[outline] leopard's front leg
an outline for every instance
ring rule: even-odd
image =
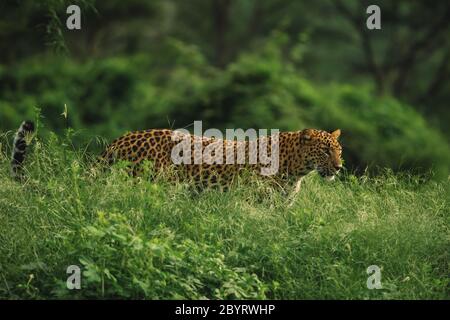
[[[295,185],[293,189],[288,196],[288,208],[293,206],[294,202],[295,204],[296,197],[300,190],[303,177],[300,177],[295,183]]]

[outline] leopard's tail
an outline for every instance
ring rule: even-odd
[[[25,157],[27,146],[27,136],[31,135],[34,132],[35,128],[33,121],[27,121],[22,122],[22,123],[15,135],[13,145],[13,150],[11,158],[11,174],[13,178],[20,178],[23,167],[22,167]]]

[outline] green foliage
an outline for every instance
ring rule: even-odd
[[[326,95],[327,99],[323,103],[323,107],[316,109],[317,115],[314,122],[328,128],[336,127],[343,128],[345,133],[342,139],[346,154],[346,162],[354,164],[358,163],[367,166],[389,167],[397,171],[402,170],[417,173],[422,173],[433,170],[438,177],[445,178],[449,175],[450,149],[448,143],[438,130],[431,128],[423,118],[409,106],[389,97],[374,98],[367,89],[361,88],[356,91],[354,87],[340,85],[330,89]]]
[[[360,32],[358,25],[364,25],[364,2],[349,1],[339,10],[335,1],[207,1],[109,0],[0,1],[0,287],[0,298],[51,298],[256,299],[275,298],[448,299],[448,235],[450,147],[444,134],[448,134],[448,49],[447,42],[449,4],[424,1],[381,1],[383,29],[374,33]],[[289,208],[283,195],[263,184],[239,185],[226,194],[210,190],[196,195],[187,185],[128,178],[124,162],[114,166],[111,171],[101,173],[91,168],[92,158],[105,144],[98,135],[110,140],[130,130],[160,127],[186,128],[195,120],[203,120],[203,128],[274,128],[293,131],[309,127],[331,130],[341,128],[346,171],[336,183],[326,184],[315,175],[308,177],[296,203]],[[38,120],[38,138],[27,161],[26,180],[21,184],[8,178],[11,133],[25,118]],[[82,9],[82,31],[64,30],[67,4],[79,4]],[[75,264],[83,268],[82,291],[68,291],[65,284],[67,266]],[[366,267],[375,263],[382,268],[383,290],[366,289]],[[349,23],[348,16],[353,16],[362,23]],[[370,63],[370,46],[376,59]],[[437,180],[424,179],[431,172]],[[52,55],[52,50],[66,55]]]
[[[343,133],[344,158],[349,169],[361,172],[368,168],[373,171],[380,167],[389,167],[397,171],[411,170],[416,173],[429,173],[430,169],[439,178],[446,178],[449,172],[450,150],[447,140],[410,106],[388,96],[377,97],[370,87],[362,85],[336,84],[318,86],[310,82],[295,66],[296,61],[301,60],[302,42],[292,50],[286,50],[288,39],[283,33],[274,33],[259,51],[242,54],[236,61],[223,70],[210,66],[195,46],[185,44],[175,39],[168,40],[165,45],[165,55],[154,55],[104,59],[80,64],[67,59],[31,60],[18,66],[0,69],[0,127],[14,130],[24,118],[34,118],[33,111],[37,105],[42,111],[45,125],[60,132],[68,126],[78,129],[84,129],[81,134],[88,137],[101,135],[109,139],[120,136],[125,128],[132,130],[159,127],[187,127],[195,120],[203,120],[203,128],[277,128],[281,130],[297,130],[310,127],[332,130],[340,128]],[[63,120],[61,114],[65,103],[68,107],[68,121]],[[44,129],[40,132],[44,137],[48,131]]]
[[[203,299],[207,298],[222,299],[264,298],[265,287],[255,274],[251,274],[244,268],[230,267],[226,264],[224,255],[213,246],[203,243],[197,243],[189,239],[184,239],[160,224],[154,227],[148,234],[136,229],[126,214],[98,212],[98,216],[90,225],[83,227],[80,231],[63,238],[66,248],[76,256],[80,256],[79,263],[83,270],[83,285],[85,292],[80,297],[132,298],[149,297],[153,299],[167,298],[172,299]],[[56,293],[58,297],[71,298],[71,292],[59,289]],[[60,287],[65,287],[63,281]]]
[[[259,52],[274,31],[281,31],[290,38],[285,43],[286,49],[295,51],[303,57],[297,64],[303,72],[316,81],[328,83],[334,81],[356,84],[365,83],[373,85],[378,93],[391,94],[417,109],[448,135],[450,119],[447,104],[449,97],[449,50],[447,38],[450,26],[447,22],[450,11],[450,5],[445,1],[430,3],[425,0],[399,0],[395,1],[381,0],[377,2],[383,13],[381,30],[369,31],[364,27],[367,17],[366,10],[370,3],[366,1],[354,0],[341,1],[315,0],[290,1],[274,0],[219,1],[199,0],[131,0],[127,1],[63,0],[6,0],[0,2],[0,64],[10,65],[51,52],[63,52],[73,59],[79,61],[107,58],[122,55],[148,54],[157,51],[160,56],[170,56],[165,41],[172,37],[196,47],[208,63],[221,67],[227,67],[247,51]],[[75,31],[65,29],[67,5],[75,4],[81,7],[82,29]],[[307,45],[298,47],[298,38]]]
[[[226,193],[210,190],[196,195],[186,184],[173,185],[128,177],[123,167],[119,165],[106,172],[98,172],[88,165],[82,152],[72,150],[69,139],[52,135],[48,142],[36,141],[27,163],[27,179],[21,184],[8,178],[8,156],[0,152],[0,298],[57,298],[214,299],[283,299],[358,299],[448,299],[448,219],[450,192],[449,182],[425,182],[417,177],[387,172],[376,178],[345,175],[335,183],[326,183],[316,175],[308,176],[294,205],[287,208],[285,196],[265,185],[239,185]],[[374,263],[382,268],[382,290],[367,290],[367,267]],[[67,290],[65,284],[67,277],[66,270],[69,265],[79,265],[82,271],[81,290]]]

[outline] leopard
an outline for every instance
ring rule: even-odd
[[[108,145],[100,157],[102,162],[109,165],[123,159],[133,165],[133,175],[139,175],[140,165],[145,161],[151,161],[156,171],[164,171],[171,167],[176,172],[180,172],[183,180],[188,180],[201,188],[218,188],[223,190],[228,189],[239,176],[241,172],[250,172],[285,189],[294,188],[293,194],[298,193],[302,179],[312,171],[317,171],[322,178],[332,181],[342,168],[343,164],[342,155],[342,147],[338,140],[341,134],[341,130],[337,129],[331,132],[317,129],[306,129],[288,132],[281,132],[277,135],[278,157],[278,168],[275,172],[263,174],[263,169],[268,169],[266,164],[260,162],[252,163],[249,159],[256,159],[260,155],[258,147],[267,149],[267,156],[271,158],[271,147],[275,136],[261,137],[253,141],[246,141],[219,139],[212,137],[198,136],[187,133],[181,133],[168,129],[150,129],[146,130],[130,132],[118,138]],[[174,164],[173,157],[173,152],[179,141],[188,138],[188,160],[183,163]],[[244,157],[243,161],[237,161],[238,150],[243,150]],[[195,163],[195,156],[201,157],[201,163]],[[227,150],[216,156],[215,150]],[[209,149],[214,151],[204,153]],[[229,163],[230,155],[233,160]],[[199,146],[196,151],[195,144]]]
[[[230,140],[204,136],[199,136],[170,129],[151,129],[128,132],[111,142],[98,157],[98,163],[104,166],[110,166],[120,161],[128,163],[132,175],[139,176],[143,171],[143,163],[151,163],[155,172],[171,171],[177,173],[175,178],[188,181],[201,188],[213,188],[228,189],[238,178],[242,172],[251,172],[282,187],[293,188],[293,195],[299,192],[303,178],[313,171],[317,171],[319,175],[327,180],[333,180],[343,167],[342,148],[339,139],[341,132],[340,128],[330,132],[324,130],[308,128],[296,131],[290,131],[280,132],[276,135],[260,137],[253,141],[243,140]],[[24,121],[15,135],[11,165],[13,176],[20,176],[27,146],[26,136],[34,132],[34,125],[32,121]],[[259,156],[264,148],[268,157],[275,155],[274,147],[276,144],[277,162],[277,171],[263,174],[264,169],[268,169],[266,163],[251,161]],[[180,163],[174,163],[174,150],[180,145],[180,141],[187,141],[187,148],[182,149],[181,155],[188,160]],[[237,161],[239,156],[238,150],[244,151],[244,157]],[[227,150],[221,154],[216,150]],[[199,157],[202,161],[195,161]]]

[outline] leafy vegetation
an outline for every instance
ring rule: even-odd
[[[445,1],[430,2],[425,0],[382,0],[376,1],[382,12],[381,30],[372,31],[365,28],[367,16],[366,9],[372,2],[365,0],[307,0],[295,1],[273,0],[190,0],[130,0],[125,3],[119,0],[100,1],[92,0],[24,0],[20,1],[7,0],[0,2],[0,65],[10,65],[31,57],[46,55],[51,51],[62,52],[72,59],[80,61],[138,54],[164,56],[168,54],[165,45],[166,39],[175,39],[195,46],[209,64],[224,69],[244,52],[258,52],[275,29],[289,35],[288,48],[295,48],[300,40],[304,45],[302,52],[304,59],[296,64],[297,69],[318,83],[343,82],[353,85],[363,83],[373,85],[375,93],[392,95],[402,102],[407,103],[426,116],[433,124],[449,135],[450,114],[448,110],[449,93],[450,55],[448,39],[450,5]],[[79,5],[82,13],[82,29],[75,31],[66,29],[66,7],[75,4]],[[147,73],[154,73],[155,69],[147,69]],[[163,69],[168,65],[158,65]]]
[[[149,57],[140,56],[93,61],[81,64],[65,59],[56,60],[50,65],[36,60],[0,71],[0,86],[3,98],[0,102],[0,127],[15,129],[23,118],[36,118],[36,106],[41,107],[45,126],[58,129],[60,133],[68,126],[78,129],[88,127],[74,143],[78,144],[97,135],[111,139],[123,134],[124,127],[133,130],[160,127],[184,128],[201,118],[204,128],[277,128],[281,130],[298,130],[309,127],[331,130],[342,128],[343,135],[344,156],[348,169],[361,172],[368,168],[373,171],[380,167],[389,167],[396,171],[410,170],[415,173],[435,172],[435,177],[446,179],[449,173],[450,147],[440,132],[429,125],[424,118],[410,106],[390,97],[376,97],[370,87],[336,84],[318,86],[308,80],[294,68],[294,61],[301,59],[298,48],[290,52],[290,60],[283,57],[283,43],[287,41],[287,37],[276,33],[258,53],[246,53],[224,70],[213,68],[195,48],[178,41],[167,41],[167,56],[154,61]],[[165,59],[177,62],[162,71],[157,67],[155,73],[147,73],[154,65],[163,66]],[[63,121],[61,114],[66,103],[69,111],[68,121]],[[44,129],[39,133],[45,136],[50,131]]]
[[[172,185],[158,180],[130,179],[120,163],[104,173],[94,171],[82,152],[73,150],[66,138],[61,139],[54,135],[47,142],[37,141],[27,163],[27,179],[22,183],[10,180],[8,170],[8,156],[2,153],[0,159],[0,297],[7,298],[147,298],[155,299],[202,298],[216,299],[265,298],[308,299],[320,298],[365,299],[371,298],[402,299],[448,299],[448,221],[450,190],[448,182],[426,182],[414,176],[386,173],[377,177],[343,174],[337,182],[327,183],[315,175],[308,176],[294,205],[289,208],[283,195],[256,181],[250,187],[243,183],[225,194],[211,189],[198,194],[185,184]],[[78,265],[82,270],[82,290],[66,290],[66,270],[69,265]],[[366,268],[376,264],[382,268],[382,290],[368,290]]]
[[[289,299],[312,298],[373,299],[448,299],[449,235],[450,112],[448,108],[450,75],[449,3],[420,0],[377,1],[382,11],[382,29],[371,31],[364,28],[368,1],[194,0],[112,0],[106,1],[84,0],[0,1],[0,298],[130,298]],[[341,129],[345,171],[335,183],[327,184],[314,174],[307,177],[297,201],[289,208],[282,194],[256,181],[244,181],[227,193],[208,190],[198,194],[185,184],[170,185],[160,179],[129,179],[122,163],[103,173],[92,169],[92,159],[108,142],[129,130],[156,128],[189,128],[194,120],[203,120],[203,128],[276,128],[284,131],[311,128],[330,130]],[[37,139],[26,165],[26,179],[21,183],[11,180],[8,172],[12,133],[24,119],[35,119],[38,126]],[[65,30],[66,9],[69,4],[81,6],[82,30]],[[83,269],[82,290],[66,290],[67,266],[78,265]],[[367,290],[367,266],[381,266],[383,290]]]

